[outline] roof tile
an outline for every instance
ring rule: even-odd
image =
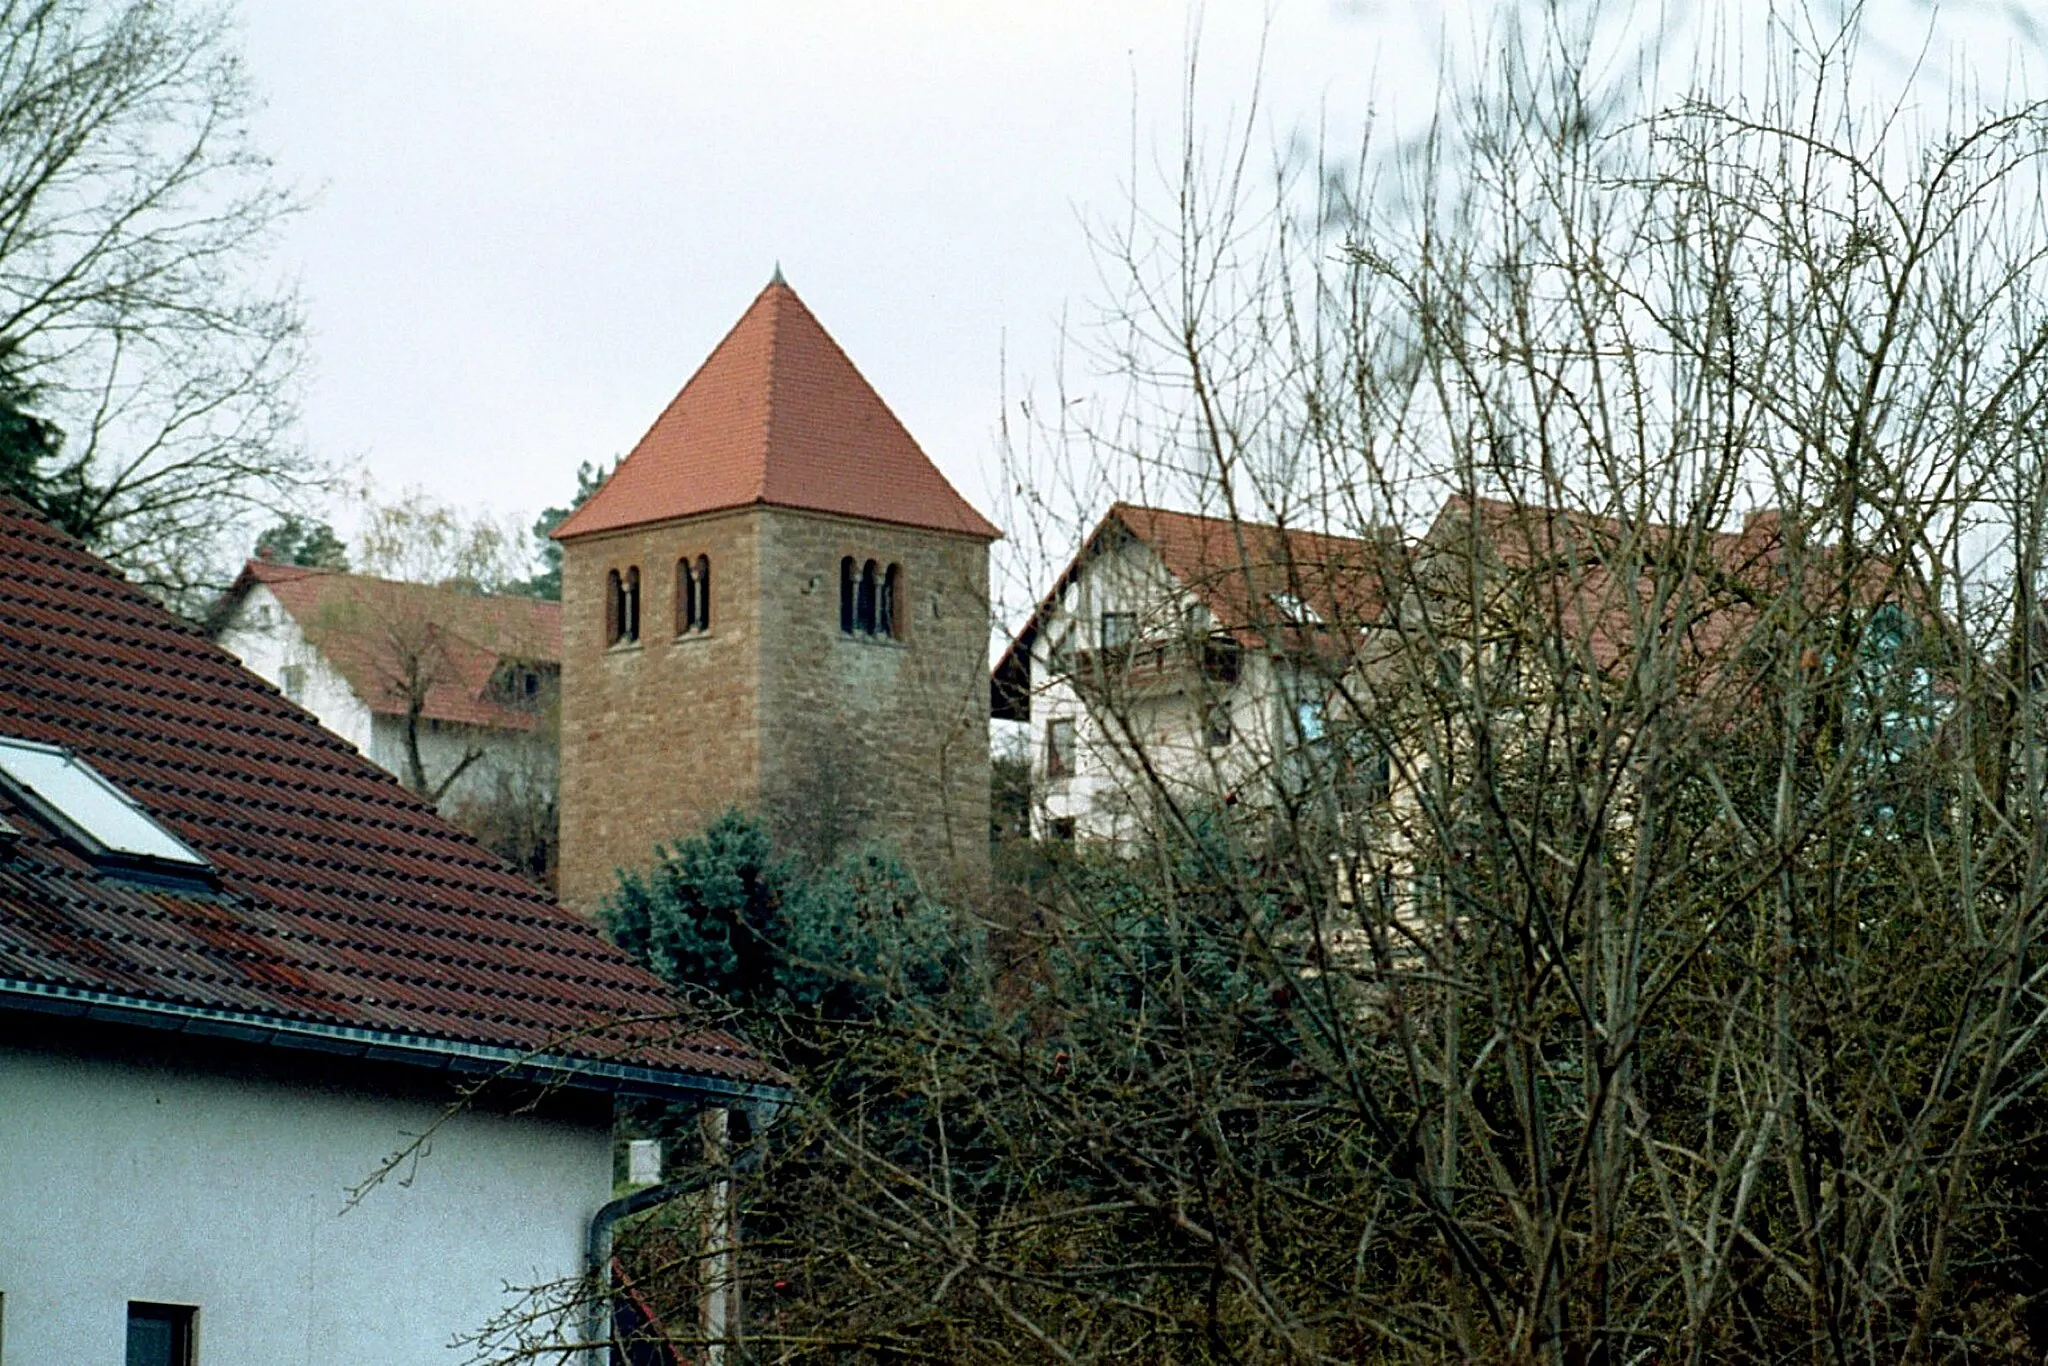
[[[103,876],[1,791],[0,814],[24,832],[0,867],[0,978],[143,1000],[641,1065],[737,1081],[776,1081],[774,1070],[726,1033],[618,1021],[673,1017],[680,1007],[664,985],[252,674],[13,501],[0,498],[0,734],[65,745],[97,768],[213,864],[223,883],[217,894],[169,889]]]

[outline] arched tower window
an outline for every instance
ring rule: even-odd
[[[627,569],[622,581],[618,619],[620,624],[620,641],[627,643],[637,643],[640,637],[640,574],[636,565]]]
[[[840,569],[840,631],[851,636],[855,629],[856,568],[854,559],[849,556],[842,558]]]
[[[676,631],[678,635],[707,632],[710,626],[710,568],[708,556],[700,555],[693,560],[686,557],[678,561],[676,573]]]
[[[618,644],[624,632],[624,597],[622,576],[614,569],[607,572],[605,603],[605,638],[607,646]]]
[[[901,565],[891,563],[888,567],[882,581],[878,604],[877,625],[878,633],[892,638],[897,635],[903,618],[900,610],[901,604],[902,574]]]
[[[877,628],[877,600],[880,586],[878,566],[875,561],[869,560],[863,565],[858,586],[856,609],[856,625],[863,634],[873,635]]]

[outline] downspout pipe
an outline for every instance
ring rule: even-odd
[[[707,1175],[690,1180],[665,1183],[635,1191],[607,1202],[593,1215],[588,1229],[586,1253],[593,1295],[586,1313],[584,1337],[592,1366],[605,1366],[612,1337],[611,1266],[614,1228],[619,1221],[710,1185],[712,1178]]]
[[[586,1312],[584,1340],[592,1366],[606,1366],[612,1335],[611,1268],[614,1230],[618,1222],[692,1192],[699,1191],[738,1172],[750,1170],[759,1163],[761,1152],[758,1143],[751,1143],[724,1172],[701,1174],[693,1178],[646,1187],[606,1202],[592,1217],[587,1231],[586,1256],[594,1296]],[[757,1139],[779,1115],[785,1105],[771,1101],[746,1107],[752,1133]]]

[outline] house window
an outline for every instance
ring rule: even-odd
[[[1211,749],[1223,748],[1229,745],[1233,737],[1231,710],[1227,699],[1211,699],[1204,704],[1204,730],[1206,746]]]
[[[1324,699],[1312,697],[1297,700],[1294,709],[1295,728],[1300,740],[1306,744],[1320,741],[1326,733],[1326,712]]]
[[[193,1366],[196,1311],[193,1307],[130,1301],[127,1309],[126,1366]]]
[[[1100,647],[1105,650],[1115,649],[1128,644],[1135,636],[1135,613],[1104,610],[1100,617]]]
[[[63,748],[0,736],[0,787],[47,819],[93,859],[113,868],[143,867],[162,871],[207,874],[210,868],[205,859],[159,823],[144,808],[78,756]]]
[[[1465,667],[1464,653],[1456,645],[1439,649],[1437,663],[1438,685],[1448,691],[1456,691],[1462,684]]]
[[[1076,838],[1077,820],[1071,817],[1053,819],[1050,823],[1050,833],[1053,840],[1064,843],[1073,844]]]
[[[693,560],[687,557],[678,562],[676,574],[676,635],[708,632],[710,628],[711,584],[709,556],[699,555]]]
[[[280,680],[282,691],[288,699],[297,702],[303,699],[306,669],[303,665],[285,665],[281,670]]]
[[[640,633],[640,576],[637,567],[630,567],[623,572],[611,570],[607,577],[607,644],[614,645],[638,643]]]
[[[1076,722],[1070,718],[1054,718],[1047,723],[1046,772],[1049,777],[1071,776],[1076,770]]]
[[[1047,651],[1048,666],[1051,672],[1057,675],[1068,675],[1074,671],[1075,657],[1072,626],[1063,625],[1054,634]]]

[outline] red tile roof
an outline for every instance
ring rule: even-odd
[[[679,1010],[661,983],[259,679],[13,500],[0,498],[0,735],[65,746],[86,760],[213,865],[218,891],[153,886],[100,873],[1,789],[0,816],[23,832],[11,850],[0,849],[0,1000],[128,1003],[142,1012],[179,1012],[351,1037],[377,1047],[538,1051],[587,1076],[634,1067],[676,1086],[775,1083],[777,1074],[733,1037],[716,1031],[620,1023]]]
[[[1839,591],[1834,549],[1812,546],[1804,557],[1790,556],[1783,515],[1773,510],[1752,513],[1739,532],[1691,529],[1652,523],[1632,523],[1584,512],[1457,496],[1448,500],[1422,539],[1425,547],[1454,561],[1476,552],[1512,571],[1537,609],[1603,672],[1627,666],[1641,641],[1642,623],[1654,620],[1657,632],[1680,631],[1690,662],[1725,667],[1751,639],[1767,605],[1787,592],[1795,558],[1806,581],[1803,591],[1809,609],[1828,610],[1830,596]],[[1890,563],[1873,559],[1859,566],[1848,589],[1856,604],[1865,607],[1903,596],[1910,586],[1897,580]],[[1655,575],[1665,566],[1691,575],[1692,591],[1678,597],[1658,590]],[[1682,620],[1671,619],[1681,601],[1688,615]]]
[[[778,278],[766,287],[602,487],[553,533],[561,539],[755,504],[801,509],[993,539],[1001,533],[958,494],[790,287]]]
[[[361,701],[377,714],[404,715],[414,689],[424,691],[422,716],[438,721],[514,730],[532,729],[534,713],[493,698],[491,684],[503,661],[558,665],[561,657],[560,603],[512,595],[490,595],[314,568],[250,561],[227,596],[228,611],[256,585],[265,585]]]
[[[1290,619],[1276,599],[1296,597],[1331,628],[1354,630],[1382,618],[1397,566],[1389,551],[1389,543],[1118,503],[1105,516],[1105,525],[1116,523],[1151,548],[1172,575],[1208,607],[1218,627],[1248,647],[1263,647]]]

